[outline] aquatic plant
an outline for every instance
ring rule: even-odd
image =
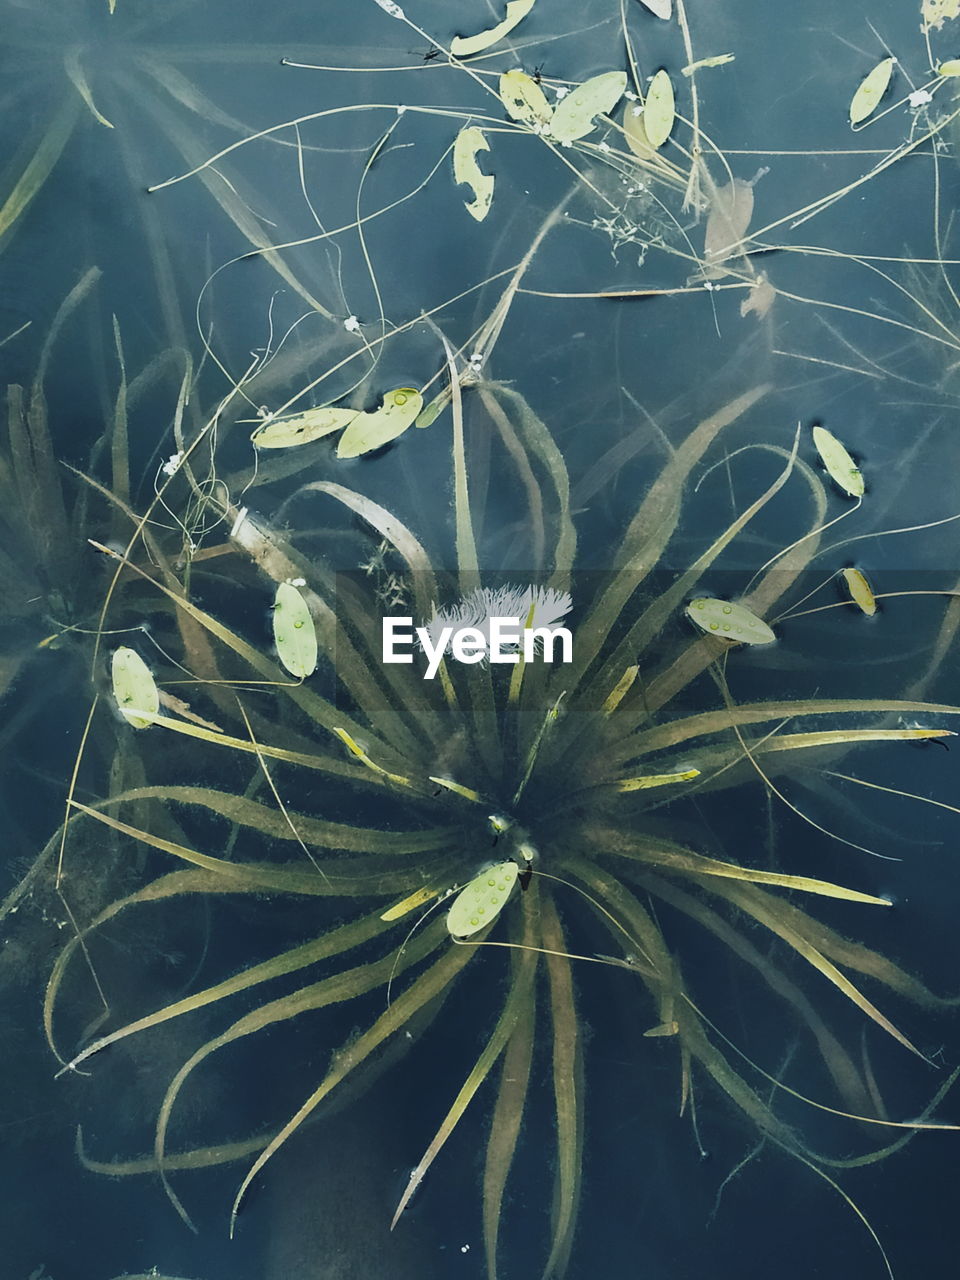
[[[854,180],[843,177],[749,233],[754,191],[710,138],[695,86],[722,58],[695,60],[682,3],[676,33],[691,73],[688,120],[677,118],[673,81],[642,76],[625,15],[625,65],[571,86],[507,64],[486,80],[463,47],[416,30],[477,97],[457,106],[357,104],[287,120],[202,161],[190,174],[209,174],[283,135],[311,223],[305,242],[352,246],[320,318],[328,352],[306,379],[283,362],[303,330],[287,299],[270,302],[268,333],[246,366],[202,326],[207,350],[231,383],[215,413],[192,435],[179,418],[156,504],[115,503],[126,521],[123,552],[100,545],[120,580],[143,583],[164,659],[144,650],[134,678],[100,694],[100,714],[119,712],[147,762],[149,783],[106,787],[97,801],[71,787],[58,882],[69,897],[84,843],[103,827],[153,852],[145,881],[80,923],[58,958],[46,994],[45,1029],[64,1070],[91,1070],[101,1050],[152,1033],[183,1054],[159,1101],[152,1155],[111,1161],[80,1147],[86,1165],[110,1174],[158,1173],[182,1217],[188,1218],[185,1172],[246,1158],[231,1212],[290,1136],[444,1019],[464,987],[484,1039],[464,1074],[438,1073],[445,1108],[397,1206],[398,1217],[456,1129],[479,1094],[493,1094],[481,1184],[487,1274],[496,1276],[511,1183],[531,1110],[538,1051],[549,1059],[555,1182],[542,1274],[560,1277],[569,1264],[581,1192],[589,1083],[581,989],[584,971],[621,969],[634,985],[628,1012],[657,1048],[675,1051],[679,1105],[692,1113],[700,1085],[727,1100],[752,1131],[837,1187],[840,1170],[886,1157],[927,1127],[953,1076],[904,1121],[887,1118],[868,1056],[855,1054],[832,995],[906,1054],[924,1057],[886,1000],[935,1009],[950,1005],[880,950],[845,936],[891,905],[873,876],[777,862],[777,848],[743,848],[707,833],[700,806],[736,787],[760,810],[779,805],[821,838],[874,853],[862,808],[831,831],[790,790],[798,764],[813,762],[820,782],[853,750],[944,737],[959,708],[931,697],[959,617],[950,579],[926,593],[945,608],[910,676],[891,691],[876,665],[822,693],[837,665],[807,655],[803,614],[896,601],[844,562],[838,519],[864,539],[890,530],[904,470],[857,468],[868,434],[797,431],[783,361],[836,375],[838,330],[820,325],[826,311],[954,352],[949,322],[898,279],[925,263],[799,243],[790,233],[936,142],[949,120],[908,99],[897,103],[900,136]],[[312,937],[261,938],[235,970],[116,1017],[96,942],[120,921],[192,902],[235,897],[265,911],[269,900],[316,903]],[[291,1114],[245,1141],[205,1143],[180,1107],[200,1068],[254,1037],[341,1004],[362,1024],[330,1056]],[[428,682],[420,664],[383,665],[379,648],[382,614],[403,611],[422,624],[521,580],[572,597],[573,663],[459,667],[450,661]],[[372,241],[380,219],[420,194],[448,156],[470,193],[464,218],[482,222],[538,147],[572,183],[521,208],[522,254],[512,240],[478,282],[471,256],[397,287]],[[816,1087],[789,1074],[772,1049],[746,1051],[710,996],[693,927],[736,960],[806,1039]],[[305,133],[317,121],[370,113],[388,121],[360,152],[349,223],[318,214]],[[671,368],[631,299],[681,295],[714,308],[717,328],[759,319],[764,339],[719,348],[715,370],[696,330]],[[412,117],[451,133],[421,173],[362,205]],[[885,1136],[860,1155],[832,1156],[804,1137],[797,1103]],[[454,892],[481,888],[492,875],[497,918],[478,933],[443,917]],[[911,380],[856,330],[853,378]],[[807,685],[789,693],[752,641],[770,628]],[[612,329],[643,361],[644,396],[665,408],[646,417],[613,349]],[[84,1029],[79,959],[95,977],[110,1028]],[[937,146],[932,145],[934,276],[945,276]],[[839,269],[880,288],[883,302],[851,306]],[[806,603],[845,567],[855,602]],[[837,294],[818,297],[796,284],[825,261]],[[857,127],[883,118],[851,82]],[[587,436],[613,404],[622,438]],[[898,789],[842,774],[843,795]],[[571,304],[594,341],[581,356],[566,311]],[[58,1019],[68,1004],[81,1044],[68,1050]],[[561,391],[527,386],[551,359]],[[676,381],[702,384],[670,415]],[[949,95],[951,72],[939,69],[925,92]],[[816,898],[843,903],[857,923],[813,906]],[[686,219],[705,216],[703,250],[694,247]],[[250,266],[247,254],[216,272],[215,284]],[[259,620],[273,607],[277,662]],[[164,507],[177,528],[173,538],[155,531]],[[345,304],[367,293],[373,320]],[[802,385],[820,409],[823,383]],[[485,147],[504,167],[491,179]],[[93,668],[103,683],[106,641]],[[137,554],[148,532],[152,564]],[[99,625],[110,630],[112,592]],[[275,625],[291,609],[293,633]]]

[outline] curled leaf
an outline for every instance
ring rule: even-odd
[[[699,69],[712,68],[725,65],[735,60],[735,54],[723,54],[700,59],[685,66],[681,70],[681,74],[689,78]]]
[[[506,36],[532,9],[534,0],[508,0],[505,19],[494,27],[481,32],[471,37],[454,37],[450,46],[452,54],[457,57],[466,57],[485,50]]]
[[[591,78],[580,85],[560,101],[555,110],[550,125],[550,134],[560,145],[567,145],[589,134],[594,128],[594,117],[608,114],[622,97],[627,85],[627,76],[624,72],[612,71]]]
[[[686,613],[699,628],[709,634],[751,645],[761,645],[773,642],[776,638],[775,634],[766,623],[743,605],[715,598],[695,598],[687,608]]]
[[[489,146],[482,131],[473,125],[461,129],[454,144],[453,154],[455,182],[469,186],[473,193],[473,200],[465,203],[466,210],[478,221],[482,221],[489,211],[492,200],[495,180],[493,176],[484,174],[480,169],[476,157],[478,151],[489,151]]]
[[[842,576],[852,599],[866,616],[874,616],[877,610],[876,599],[864,574],[856,568],[847,568],[842,570]]]
[[[553,111],[541,87],[529,75],[518,69],[513,69],[501,75],[498,86],[498,94],[509,116],[514,120],[533,128],[541,127],[550,122]]]
[[[865,490],[863,477],[854,460],[845,447],[831,432],[820,426],[814,426],[813,431],[813,440],[824,466],[828,473],[841,489],[850,496],[858,498],[863,497]]]
[[[423,406],[423,399],[419,392],[410,388],[400,388],[386,394],[380,408],[372,412],[357,414],[346,429],[338,444],[337,454],[338,458],[353,458],[380,448],[398,437],[414,422]]]
[[[285,669],[296,678],[304,679],[312,674],[317,667],[318,649],[315,626],[305,599],[297,588],[290,583],[282,582],[277,588],[273,610],[273,632],[279,658]]]
[[[672,14],[672,0],[641,0],[641,3],[655,16],[663,20],[669,20]]]
[[[134,714],[137,710],[155,716],[159,710],[159,693],[152,674],[139,654],[129,647],[123,646],[114,651],[112,662],[112,691],[122,715],[135,729],[145,729],[153,720]],[[127,712],[126,707],[135,709]]]
[[[252,433],[251,441],[257,449],[282,449],[313,442],[347,426],[358,414],[357,410],[326,406],[309,410],[293,417],[268,420]]]
[[[889,56],[876,65],[860,84],[850,103],[849,116],[851,125],[856,126],[872,115],[890,84],[895,60]]]
[[[667,72],[662,68],[655,75],[649,85],[644,108],[643,120],[646,137],[654,149],[659,149],[667,140],[672,130],[675,120],[675,100],[672,82]]]
[[[447,926],[452,938],[466,938],[478,933],[495,919],[506,903],[517,880],[519,869],[517,862],[505,861],[494,866],[476,876],[458,894],[447,914]]]

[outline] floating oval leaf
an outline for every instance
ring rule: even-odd
[[[849,495],[858,498],[863,497],[865,490],[863,477],[854,460],[841,442],[829,431],[819,426],[815,426],[812,433],[815,446],[828,473],[841,489]]]
[[[410,388],[401,388],[387,393],[380,408],[370,413],[360,413],[352,420],[340,440],[337,451],[338,458],[352,458],[377,449],[397,438],[414,422],[423,406],[423,399],[419,392]]]
[[[608,114],[619,101],[627,86],[627,76],[624,72],[612,71],[591,78],[580,85],[558,103],[550,123],[550,134],[560,145],[567,145],[589,134],[594,128],[594,118],[599,115]]]
[[[489,146],[482,131],[474,126],[461,128],[454,145],[453,154],[455,182],[470,186],[475,199],[465,203],[466,210],[478,221],[482,221],[489,211],[492,200],[495,180],[493,176],[484,174],[480,169],[475,156],[479,150],[489,151]]]
[[[686,610],[687,615],[705,632],[745,644],[758,645],[772,643],[777,637],[766,623],[744,606],[715,598],[697,598],[692,601]]]
[[[273,610],[273,632],[279,658],[285,669],[296,678],[303,679],[311,675],[317,667],[318,648],[315,627],[307,603],[298,589],[288,582],[282,582],[277,588]]]
[[[938,74],[945,77],[951,77],[960,76],[960,59],[951,59],[938,64],[937,69]]]
[[[328,407],[310,409],[294,417],[267,421],[253,432],[251,440],[257,449],[283,449],[312,442],[347,426],[358,414],[358,410]]]
[[[855,126],[865,120],[873,113],[887,89],[891,80],[895,59],[888,57],[879,62],[860,84],[850,103],[849,116],[851,125]]]
[[[113,693],[122,715],[136,729],[146,729],[152,722],[134,713],[137,711],[148,712],[153,715],[158,714],[160,705],[159,693],[152,674],[139,654],[131,648],[122,646],[113,653],[111,674]],[[127,712],[124,707],[132,707],[134,711]]]
[[[498,90],[499,96],[507,112],[512,119],[533,128],[541,127],[550,121],[553,111],[542,89],[529,75],[518,69],[514,69],[502,74],[499,81]]]
[[[451,43],[451,53],[457,57],[466,57],[486,49],[507,35],[532,9],[534,0],[508,0],[505,19],[494,27],[470,37],[455,37]]]
[[[623,115],[622,125],[626,141],[629,148],[637,157],[648,162],[656,155],[656,150],[649,141],[644,124],[643,113],[643,108],[628,102]]]
[[[661,68],[655,75],[649,85],[644,108],[643,119],[646,136],[651,145],[657,150],[663,145],[671,133],[675,120],[675,100],[672,82],[667,72]]]
[[[876,599],[864,574],[856,568],[847,568],[842,570],[842,576],[853,601],[868,616],[874,616],[877,610]]]
[[[518,864],[510,860],[495,865],[477,876],[462,889],[449,909],[446,920],[449,933],[456,938],[465,938],[477,933],[493,921],[505,905],[516,882],[519,870]]]

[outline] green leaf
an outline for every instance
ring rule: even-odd
[[[282,582],[277,588],[273,612],[273,632],[279,658],[286,670],[296,678],[303,679],[311,675],[317,667],[318,649],[315,626],[305,599],[297,588],[290,583]]]
[[[516,862],[506,861],[495,865],[478,875],[463,888],[454,901],[447,914],[447,927],[452,937],[457,938],[469,937],[481,931],[497,917],[509,898],[518,876],[519,868]]]
[[[159,694],[152,674],[139,654],[131,648],[123,646],[114,651],[112,662],[112,683],[113,693],[122,715],[136,730],[148,727],[152,721],[134,713],[139,710],[154,716],[159,710]],[[124,707],[131,707],[134,711],[125,711]]]
[[[709,634],[751,645],[761,645],[773,642],[777,638],[769,626],[743,605],[714,598],[698,598],[691,601],[685,612],[696,625]]]
[[[535,129],[550,123],[553,111],[541,87],[528,75],[517,68],[501,75],[498,86],[498,94],[508,114],[512,119]]]
[[[861,499],[865,491],[863,476],[853,459],[845,447],[830,431],[816,425],[813,429],[813,440],[824,466],[831,477],[847,495]]]
[[[457,136],[453,150],[454,175],[456,183],[468,185],[473,193],[473,200],[465,203],[465,208],[476,221],[484,221],[492,202],[495,180],[493,176],[485,174],[480,170],[476,157],[478,151],[489,151],[489,146],[482,131],[473,125],[461,129]]]
[[[889,56],[876,65],[860,84],[850,103],[849,116],[851,125],[856,126],[872,115],[890,84],[895,60]]]
[[[358,415],[358,410],[326,406],[312,409],[293,417],[269,420],[255,430],[251,437],[252,444],[258,449],[281,449],[310,443],[348,426]]]
[[[534,0],[508,0],[505,19],[494,27],[483,31],[472,37],[454,37],[451,43],[451,53],[456,57],[465,57],[481,52],[505,37],[532,9]]]
[[[659,149],[669,137],[675,121],[675,100],[672,82],[667,72],[661,68],[655,75],[649,85],[643,113],[643,121],[646,137],[653,149]]]
[[[415,421],[423,406],[423,399],[419,392],[410,388],[400,388],[386,394],[379,409],[370,413],[360,413],[352,420],[340,440],[337,451],[338,458],[352,458],[376,450],[398,437]]]
[[[568,145],[590,133],[595,128],[594,119],[597,115],[607,115],[619,101],[627,86],[627,76],[624,72],[612,71],[591,78],[579,86],[558,103],[550,123],[550,134],[560,145]]]

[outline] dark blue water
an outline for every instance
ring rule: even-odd
[[[821,536],[821,552],[773,612],[821,587],[812,605],[836,602],[835,570],[855,564],[884,592],[955,590],[960,577],[957,465],[956,139],[952,82],[933,79],[915,7],[813,4],[775,19],[757,3],[687,6],[694,59],[733,52],[737,60],[696,74],[705,169],[703,207],[684,207],[692,106],[683,31],[630,0],[622,8],[643,79],[667,67],[682,116],[665,151],[680,182],[610,168],[623,136],[606,126],[556,153],[506,125],[500,102],[430,49],[500,20],[501,5],[410,4],[420,35],[373,4],[169,4],[162,13],[130,0],[63,6],[7,0],[1,52],[7,164],[0,191],[0,361],[50,431],[28,465],[15,428],[4,444],[2,683],[3,944],[0,959],[2,1280],[73,1280],[153,1273],[185,1280],[471,1280],[485,1275],[480,1185],[495,1088],[487,1080],[393,1235],[386,1228],[405,1184],[493,1027],[510,971],[503,955],[473,968],[361,1083],[294,1137],[253,1185],[231,1242],[228,1208],[252,1157],[172,1177],[197,1230],[177,1217],[155,1175],[109,1177],[77,1159],[77,1129],[94,1164],[146,1157],[167,1082],[198,1045],[258,1003],[248,995],[126,1040],[62,1077],[42,1032],[43,990],[64,943],[104,908],[174,868],[167,854],[90,824],[67,843],[65,897],[56,894],[57,843],[35,864],[60,819],[93,691],[104,697],[75,780],[83,804],[147,782],[247,789],[254,765],[130,730],[109,713],[107,665],[92,639],[113,569],[85,540],[126,544],[129,519],[102,495],[126,469],[111,440],[127,384],[129,508],[142,513],[176,444],[172,426],[186,369],[191,393],[179,411],[188,440],[255,365],[201,457],[211,495],[247,506],[362,586],[379,537],[326,499],[293,495],[316,479],[352,486],[411,525],[437,568],[455,566],[448,414],[373,457],[339,463],[327,441],[250,466],[256,414],[341,401],[370,409],[389,388],[445,385],[438,327],[464,355],[552,209],[559,215],[528,267],[483,375],[520,393],[549,429],[569,474],[578,548],[574,627],[607,574],[636,507],[695,424],[760,383],[770,388],[694,468],[647,599],[669,586],[781,471],[801,423],[800,459],[822,477],[808,429],[820,421],[845,442],[868,478],[864,505]],[[567,1277],[884,1277],[884,1259],[845,1194],[875,1229],[898,1280],[949,1268],[957,1245],[952,1203],[957,1134],[925,1133],[876,1166],[818,1172],[767,1143],[700,1070],[683,1117],[674,1038],[644,1036],[657,1017],[633,972],[574,963],[585,1111],[579,1217]],[[949,995],[956,990],[956,813],[893,792],[956,802],[957,747],[871,743],[775,778],[791,809],[746,768],[735,787],[686,798],[641,820],[709,856],[833,880],[892,900],[891,910],[817,901],[811,913]],[[91,963],[112,1005],[106,1024],[87,965],[75,957],[54,1015],[54,1037],[66,1057],[87,1041],[378,906],[376,897],[331,900],[203,893],[125,910],[89,939]],[[795,620],[769,650],[734,650],[725,672],[734,699],[905,696],[960,703],[943,595],[891,597],[872,620],[838,609]],[[275,1027],[207,1059],[182,1095],[171,1132],[172,1149],[237,1142],[281,1126],[327,1071],[331,1054],[383,1012],[383,990]],[[739,1049],[797,1092],[842,1108],[811,1039],[753,971],[666,903],[656,917],[699,1005]],[[915,1120],[958,1061],[955,1012],[914,1006],[863,978],[863,988],[928,1060],[909,1054],[795,957],[785,968],[880,1090],[890,1119]],[[556,1167],[548,1003],[543,979],[531,1092],[503,1209],[498,1274],[508,1280],[542,1274]],[[543,1],[476,69],[488,77],[519,66],[554,89],[627,66],[619,4]],[[533,578],[528,488],[473,393],[465,393],[470,480],[481,565],[515,583]],[[721,555],[696,589],[734,599],[778,550],[853,507],[831,485],[822,517],[800,472]],[[193,563],[193,599],[269,653],[271,593],[233,556]],[[764,169],[754,188],[751,253],[706,290],[697,267],[712,192]],[[336,821],[407,827],[402,797],[377,800],[277,764],[275,778],[297,808]],[[290,847],[152,803],[126,819],[218,855],[268,861]],[[900,1131],[840,1120],[781,1092],[776,1110],[813,1151],[844,1158],[892,1142]],[[155,665],[183,646],[164,598],[132,579],[108,620]],[[470,219],[446,154],[462,124],[484,122],[496,192],[485,222]],[[230,528],[194,514],[182,493],[153,529],[167,569],[183,578],[182,520],[199,550],[217,550]],[[899,59],[880,119],[851,133],[846,112],[856,84],[888,52]],[[557,898],[572,953],[610,954],[611,938],[572,892]],[[688,631],[676,615],[644,658],[644,681]],[[740,314],[759,272],[779,293],[768,315]],[[707,674],[682,694],[684,713],[723,705]],[[86,280],[32,392],[55,315],[80,280]],[[229,151],[196,177],[148,192],[259,131],[301,120]],[[955,54],[951,20],[931,35],[934,62]],[[743,920],[745,937],[773,960],[787,953]],[[263,691],[249,695],[263,726],[282,716]],[[379,352],[371,372],[349,318]],[[313,687],[343,698],[328,667]],[[868,780],[884,792],[825,776],[824,769]],[[933,1118],[960,1122],[951,1094]],[[133,629],[147,620],[166,657]]]

